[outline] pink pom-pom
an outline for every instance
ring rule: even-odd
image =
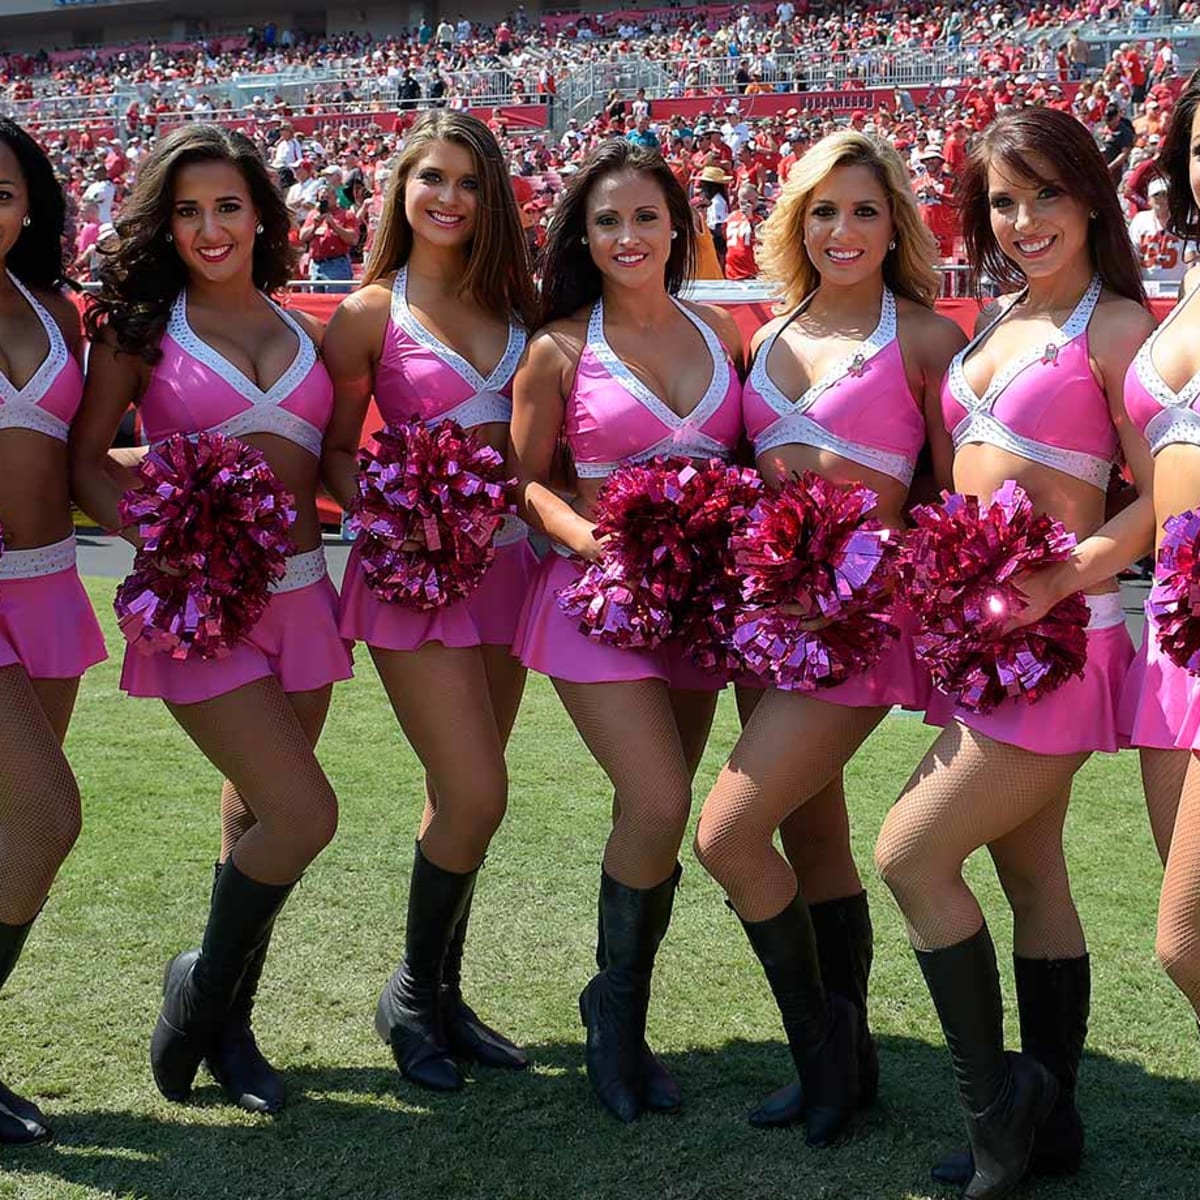
[[[1076,538],[1058,521],[1046,514],[1036,514],[1026,493],[1012,481],[1005,482],[985,505],[977,497],[944,493],[942,504],[916,507],[912,515],[916,527],[905,540],[900,565],[904,596],[918,620],[915,650],[930,671],[935,684],[966,710],[985,714],[1010,697],[1032,702],[1083,672],[1086,661],[1086,628],[1090,611],[1079,592],[1056,604],[1043,618],[1002,636],[999,631],[1012,614],[1021,612],[1026,600],[1013,580],[1022,572],[1069,559]]]
[[[153,447],[137,469],[141,486],[126,493],[118,506],[122,525],[137,524],[144,544],[135,556],[134,569],[119,588],[113,605],[123,634],[140,652],[168,654],[178,660],[223,658],[259,620],[269,600],[271,584],[285,575],[287,557],[293,548],[289,532],[296,517],[293,497],[285,491],[261,452],[220,433],[203,432],[191,439],[180,433]]]
[[[416,419],[384,429],[375,435],[376,449],[364,448],[359,451],[358,493],[349,511],[349,526],[360,537],[362,570],[369,589],[383,601],[423,611],[445,607],[472,594],[495,557],[494,537],[505,516],[515,510],[505,497],[515,481],[505,475],[503,456],[453,421],[444,420],[429,428]]]
[[[654,648],[675,632],[675,614],[690,595],[694,562],[679,513],[686,489],[699,471],[685,458],[655,458],[644,464],[632,464],[616,470],[604,481],[595,504],[596,539],[608,538],[601,560],[588,564],[579,579],[558,590],[557,602],[563,613],[578,620],[582,634],[620,648]]]
[[[736,617],[733,646],[743,665],[765,682],[786,690],[807,691],[834,686],[873,666],[898,632],[892,617],[890,598],[897,541],[894,533],[865,515],[876,505],[876,494],[864,486],[838,484],[806,471],[757,503],[743,532],[733,538],[732,545],[744,606]]]
[[[1156,580],[1150,594],[1148,612],[1157,628],[1160,648],[1173,663],[1193,673],[1200,673],[1200,513],[1190,510],[1166,519],[1157,559]]]

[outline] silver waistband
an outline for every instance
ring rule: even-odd
[[[323,579],[327,574],[327,566],[323,548],[319,547],[313,550],[291,556],[287,561],[286,572],[282,579],[272,584],[270,589],[273,594],[287,593],[306,587]]]
[[[528,537],[528,528],[525,522],[518,517],[510,514],[505,516],[502,523],[498,528],[493,539],[493,543],[497,548],[518,543]]]
[[[62,541],[41,547],[23,550],[5,550],[0,556],[0,579],[16,580],[33,578],[57,573],[74,567],[76,563],[76,538],[73,533]]]
[[[1090,613],[1087,630],[1101,630],[1118,626],[1124,624],[1125,616],[1119,591],[1093,595],[1084,595]]]

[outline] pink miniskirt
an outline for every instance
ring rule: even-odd
[[[420,611],[379,599],[368,587],[360,567],[361,549],[357,543],[351,551],[343,582],[340,606],[339,626],[342,637],[385,650],[410,651],[432,642],[455,648],[489,645],[512,646],[517,624],[537,563],[529,544],[526,525],[510,517],[496,534],[496,556],[474,592],[462,600],[439,609]]]
[[[1119,707],[1118,728],[1134,747],[1175,750],[1200,750],[1200,678],[1175,663],[1161,651],[1158,640],[1158,628],[1151,617],[1148,604],[1146,622],[1142,644],[1127,676]]]
[[[707,673],[692,662],[683,646],[672,640],[652,650],[615,648],[580,633],[577,621],[563,613],[557,602],[557,591],[581,576],[583,565],[554,551],[543,558],[528,594],[514,640],[514,652],[525,666],[552,678],[579,683],[619,682],[658,678],[674,689],[716,691],[725,687],[725,677]]]
[[[288,574],[276,585],[262,617],[226,658],[206,660],[174,660],[167,654],[142,651],[133,644],[126,647],[120,685],[131,696],[156,697],[175,704],[195,704],[228,693],[257,680],[274,676],[288,694],[315,690],[353,676],[350,646],[342,639],[337,626],[337,593],[327,573],[323,549],[295,555],[288,562]]]
[[[74,679],[107,657],[102,632],[76,569],[76,543],[74,534],[60,542],[29,550],[6,550],[0,557],[0,668],[20,664],[30,679]]]
[[[934,687],[927,709],[926,723],[942,727],[954,720],[996,741],[1037,753],[1050,755],[1100,751],[1111,753],[1129,746],[1128,739],[1120,733],[1117,719],[1122,689],[1134,655],[1118,592],[1085,596],[1091,615],[1087,631],[1087,658],[1083,677],[1075,677],[1033,703],[1022,699],[1005,700],[987,715],[961,709],[952,699]]]

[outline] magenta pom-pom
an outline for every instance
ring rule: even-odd
[[[1002,635],[1003,625],[1024,607],[1025,598],[1013,580],[1023,572],[1069,559],[1076,537],[1050,515],[1035,513],[1027,494],[1013,481],[1006,481],[986,504],[977,497],[944,493],[941,504],[919,506],[912,512],[915,527],[905,539],[900,565],[904,598],[917,619],[916,653],[930,671],[934,683],[966,710],[986,714],[1007,698],[1033,702],[1085,671],[1088,610],[1079,592],[1058,603],[1041,619]]]
[[[866,515],[876,506],[876,494],[864,486],[839,484],[806,471],[758,501],[744,530],[732,539],[735,570],[741,582],[742,607],[736,618],[732,647],[743,665],[765,683],[787,690],[810,692],[842,683],[874,665],[898,632],[890,609],[897,541],[894,533]]]
[[[1166,519],[1157,559],[1156,581],[1149,597],[1148,613],[1157,629],[1159,645],[1163,653],[1175,664],[1193,673],[1200,673],[1200,513],[1190,510]]]
[[[137,525],[143,544],[135,556],[134,569],[119,588],[113,605],[123,634],[140,652],[169,654],[175,660],[224,658],[261,617],[269,600],[271,584],[283,577],[293,545],[290,534],[295,518],[294,499],[282,486],[261,453],[234,438],[205,431],[192,438],[178,434],[151,448],[136,470],[141,484],[124,495],[118,507],[122,526]]]
[[[365,447],[359,450],[358,492],[349,511],[349,526],[360,539],[361,565],[368,588],[381,600],[421,611],[438,609],[464,599],[476,589],[495,556],[494,537],[505,516],[514,511],[505,496],[515,481],[505,475],[503,456],[449,419],[428,427],[418,420],[389,426],[375,435],[375,448]]]

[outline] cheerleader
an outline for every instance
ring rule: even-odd
[[[202,947],[176,956],[167,967],[163,1004],[150,1049],[156,1086],[168,1100],[186,1099],[201,1060],[232,1101],[251,1111],[275,1112],[284,1104],[284,1084],[257,1048],[250,1026],[251,1009],[276,918],[300,874],[335,834],[337,800],[313,752],[328,710],[332,683],[351,676],[349,652],[336,629],[336,593],[326,573],[316,502],[322,434],[332,409],[332,386],[320,356],[322,325],[304,314],[289,315],[270,298],[292,274],[288,213],[251,141],[215,125],[197,124],[172,131],[147,156],[117,223],[120,246],[101,269],[101,290],[86,320],[93,341],[83,408],[72,432],[71,453],[77,502],[104,526],[118,528],[121,492],[136,481],[106,469],[107,449],[128,405],[137,403],[149,442],[211,430],[233,436],[260,450],[284,488],[295,497],[294,551],[261,619],[227,657],[199,661],[126,649],[120,686],[132,696],[158,697],[225,780],[221,801],[222,845]],[[138,546],[137,527],[120,532]]]
[[[793,170],[761,237],[764,267],[782,286],[786,313],[760,329],[752,345],[753,363],[743,394],[743,418],[766,485],[777,488],[798,472],[812,471],[836,483],[865,485],[879,496],[871,516],[899,531],[914,469],[930,425],[936,465],[948,467],[949,449],[936,407],[946,364],[965,340],[956,325],[931,311],[939,282],[931,263],[935,250],[918,214],[900,157],[886,144],[849,129],[824,138]],[[901,615],[903,635],[876,664],[845,683],[815,694],[774,688],[743,698],[744,730],[702,811],[695,844],[699,860],[725,889],[776,996],[803,1086],[778,1092],[750,1117],[754,1124],[782,1124],[803,1114],[810,1144],[832,1142],[856,1105],[874,1100],[879,1062],[866,1022],[866,989],[873,953],[868,903],[851,854],[841,771],[893,704],[920,710],[928,699],[928,679],[916,663],[907,616]],[[787,860],[773,848],[780,829]]]
[[[63,281],[64,196],[44,153],[24,130],[10,120],[0,119],[0,428],[0,730],[0,987],[10,976],[60,866],[78,837],[81,819],[79,790],[62,748],[82,673],[106,657],[100,630],[78,576],[70,501],[66,442],[82,393],[78,310],[59,291]],[[44,1143],[52,1139],[52,1131],[38,1107],[0,1084],[0,1146]]]
[[[457,1090],[463,1083],[459,1060],[515,1070],[528,1065],[524,1052],[480,1019],[461,996],[461,967],[478,872],[508,803],[505,750],[522,696],[525,672],[510,648],[534,562],[523,523],[511,518],[495,534],[496,556],[476,590],[467,598],[431,611],[415,611],[379,599],[366,585],[358,546],[351,555],[343,590],[340,626],[345,637],[366,642],[400,726],[426,769],[426,802],[416,842],[403,961],[382,991],[375,1026],[405,1077],[432,1090]],[[419,119],[395,165],[361,288],[340,307],[331,322],[325,346],[337,398],[324,450],[324,476],[331,493],[347,508],[357,494],[357,453],[372,393],[385,423],[456,421],[497,451],[506,448],[513,378],[534,310],[531,276],[519,219],[500,149],[486,126],[465,114],[438,110]]]
[[[1028,602],[1011,627],[1040,619],[1060,600],[1082,591],[1089,610],[1085,672],[1038,700],[1006,699],[987,715],[969,711],[935,692],[926,720],[946,725],[885,821],[876,849],[877,866],[898,902],[948,1041],[972,1151],[935,1168],[936,1178],[963,1183],[972,1200],[1008,1194],[1030,1166],[1039,1171],[1072,1172],[1078,1168],[1084,1137],[1073,1094],[1089,1011],[1089,962],[1063,856],[1062,832],[1073,776],[1091,752],[1117,750],[1117,696],[1132,654],[1114,576],[1148,548],[1152,513],[1148,494],[1106,522],[1106,492],[1117,453],[1122,451],[1141,489],[1149,478],[1149,453],[1126,418],[1121,394],[1127,366],[1152,325],[1115,191],[1094,142],[1074,119],[1057,111],[1034,109],[1002,115],[980,138],[967,164],[961,193],[966,241],[977,287],[985,276],[1020,291],[981,315],[976,336],[953,360],[942,393],[942,414],[954,442],[953,490],[989,499],[1004,481],[1015,480],[1038,510],[1060,521],[1079,541],[1068,561],[1025,574],[1017,581]],[[994,947],[980,907],[961,876],[962,863],[983,845],[992,857],[1014,917],[1014,958],[1023,1054],[1004,1053],[1001,997]]]
[[[552,540],[522,614],[516,643],[523,663],[550,677],[580,735],[614,786],[614,824],[602,860],[597,973],[580,996],[589,1079],[606,1107],[622,1121],[632,1121],[645,1109],[677,1109],[679,1088],[643,1041],[655,953],[667,929],[680,870],[676,857],[690,810],[692,778],[708,737],[721,680],[693,666],[677,641],[652,650],[613,648],[585,636],[557,606],[556,593],[604,553],[594,534],[593,509],[604,478],[620,466],[666,455],[727,458],[740,438],[740,339],[729,315],[676,299],[694,261],[694,226],[685,194],[659,154],[612,139],[592,152],[568,187],[549,230],[544,262],[542,328],[532,340],[515,389],[511,446],[526,518]],[[565,443],[578,477],[578,494],[570,502],[550,485],[559,444]]]
[[[1153,834],[1166,870],[1160,900],[1156,949],[1161,963],[1200,1019],[1200,769],[1195,752],[1200,748],[1200,680],[1162,653],[1149,604],[1145,637],[1121,701],[1121,728],[1140,749],[1143,780]],[[1200,274],[1195,268],[1188,275],[1179,307],[1139,352],[1127,377],[1125,397],[1130,418],[1142,433],[1154,458],[1153,490],[1156,525],[1161,532],[1165,519],[1200,507],[1200,486],[1195,475],[1200,437],[1200,414],[1196,408],[1200,382],[1200,351],[1192,338],[1200,326],[1200,313],[1195,300]],[[1177,102],[1161,158],[1169,183],[1169,226],[1172,232],[1193,240],[1200,231],[1200,180],[1194,176],[1193,146],[1200,131],[1200,77],[1193,77]]]

